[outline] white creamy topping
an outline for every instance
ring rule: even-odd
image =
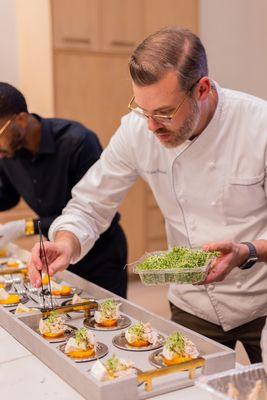
[[[69,352],[82,350],[83,351],[87,350],[89,347],[93,347],[95,348],[96,341],[95,336],[92,332],[88,331],[87,332],[87,341],[78,341],[73,337],[68,340],[65,347],[65,353],[69,353]]]
[[[6,281],[4,277],[0,275],[0,283],[5,283]]]
[[[107,370],[105,366],[100,362],[102,361],[97,360],[95,364],[92,367],[90,372],[94,378],[95,378],[100,381],[104,381],[106,378],[107,374]]]
[[[150,324],[149,323],[145,323],[147,324],[144,324],[144,333],[142,337],[143,338],[141,338],[133,332],[131,331],[131,327],[126,330],[125,335],[126,340],[130,343],[132,343],[136,341],[141,339],[142,340],[147,341],[152,344],[155,345],[158,343],[158,333],[154,330],[152,328]]]
[[[119,308],[121,304],[117,304],[116,307],[116,308],[113,313],[109,312],[108,318],[107,317],[102,311],[95,311],[94,316],[94,318],[97,323],[101,323],[108,319],[109,319],[110,320],[117,319],[115,320],[119,319],[120,315]]]
[[[162,354],[166,359],[171,360],[178,355],[179,356],[184,357],[182,356],[187,356],[193,358],[197,358],[199,355],[199,353],[194,343],[188,339],[189,338],[184,337],[185,343],[184,354],[179,354],[165,346],[163,346]]]
[[[46,320],[40,319],[39,324],[39,330],[41,334],[50,333],[56,334],[67,329],[67,327],[64,323],[64,321],[61,317],[57,317],[53,323],[49,322],[49,319],[44,319]]]
[[[2,288],[0,288],[0,300],[7,300],[7,299],[9,296],[8,292],[4,289]]]

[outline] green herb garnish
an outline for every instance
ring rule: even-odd
[[[84,327],[82,327],[82,328],[76,331],[75,334],[75,339],[78,344],[80,344],[82,342],[87,342],[88,339],[87,334],[87,329]]]
[[[138,338],[142,339],[145,333],[145,325],[141,322],[139,322],[128,328],[128,333],[131,334],[135,335]]]
[[[104,318],[108,319],[110,318],[114,318],[114,315],[116,315],[118,306],[118,304],[115,300],[111,299],[108,299],[99,304],[99,311],[103,314]]]
[[[111,358],[110,358],[105,362],[106,368],[107,368],[109,372],[113,372],[117,371],[118,367],[120,363],[120,361],[118,357],[114,354],[113,354]]]
[[[207,252],[200,250],[192,250],[187,248],[181,247],[176,247],[166,254],[158,255],[153,255],[147,258],[141,263],[137,266],[136,271],[153,270],[179,269],[186,268],[194,268],[204,266],[210,258],[219,257],[219,252]]]
[[[178,354],[182,354],[184,353],[185,345],[185,340],[183,336],[183,335],[178,332],[174,333],[167,338],[165,343],[164,346],[165,347],[169,350],[174,352]]]
[[[48,323],[52,323],[51,324],[56,322],[56,321],[60,316],[58,312],[56,311],[51,311],[47,319],[46,319]]]
[[[183,247],[174,247],[172,250],[166,253],[153,254],[145,259],[136,266],[135,272],[139,273],[143,283],[150,285],[151,284],[182,283],[194,283],[199,282],[205,278],[205,267],[210,260],[219,256],[220,252],[207,252],[200,250],[194,250]]]

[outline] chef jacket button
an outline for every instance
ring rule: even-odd
[[[213,207],[216,206],[216,201],[213,201],[209,204]]]
[[[37,179],[33,179],[33,183],[36,184],[37,184]]]
[[[183,196],[181,199],[180,197],[180,202],[181,204],[185,204],[186,202],[186,200]]]
[[[215,162],[210,162],[209,165],[210,170],[211,169],[215,169],[216,165],[215,166]]]
[[[238,281],[237,283],[236,281],[236,286],[239,290],[242,286],[242,283]]]

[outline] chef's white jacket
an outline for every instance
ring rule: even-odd
[[[109,225],[118,207],[127,192],[139,175],[149,184],[164,216],[168,243],[169,247],[182,246],[197,248],[210,241],[216,242],[227,239],[239,242],[267,238],[266,162],[267,158],[267,102],[249,95],[227,89],[222,89],[216,84],[218,95],[218,103],[214,116],[203,132],[194,141],[188,141],[179,147],[170,149],[165,148],[147,127],[147,122],[132,112],[122,118],[121,125],[100,158],[73,189],[73,197],[63,211],[63,215],[56,219],[50,228],[50,240],[58,229],[72,231],[80,241],[82,251],[80,258],[90,250],[99,236]],[[253,268],[243,271],[236,267],[223,282],[204,286],[182,285],[170,285],[169,300],[181,309],[222,326],[225,331],[267,314],[267,264],[257,263]]]

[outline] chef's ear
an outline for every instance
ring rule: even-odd
[[[202,101],[207,99],[210,93],[211,89],[211,84],[210,80],[207,76],[203,76],[199,81],[197,85],[197,100]]]
[[[21,128],[26,129],[29,123],[30,115],[30,114],[26,112],[22,112],[18,114],[17,114],[14,121],[17,126]]]

